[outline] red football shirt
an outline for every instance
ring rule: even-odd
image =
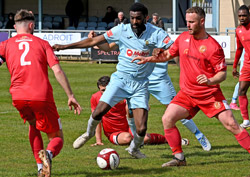
[[[244,61],[243,66],[241,72],[249,72],[250,64],[250,60],[249,56],[250,52],[250,23],[246,26],[241,25],[236,28],[236,36],[237,48],[245,47],[244,48],[247,55],[244,56]],[[240,58],[240,56],[236,59],[237,63]]]
[[[180,87],[182,91],[189,95],[193,97],[205,97],[210,95],[220,89],[219,85],[213,85],[209,86],[205,84],[198,84],[197,80],[197,76],[201,74],[205,74],[209,78],[213,77],[217,72],[226,70],[226,66],[224,54],[223,50],[216,40],[209,35],[207,39],[199,40],[194,39],[194,37],[187,32],[183,32],[175,41],[173,45],[171,46],[169,51],[172,56],[180,56]]]
[[[53,102],[53,91],[50,83],[48,77],[48,64],[51,68],[54,65],[59,63],[58,59],[55,55],[52,48],[47,41],[41,39],[30,34],[19,34],[1,43],[0,44],[0,56],[6,59],[7,66],[11,76],[11,82],[10,91],[13,100],[23,100],[42,101],[46,101]]]
[[[102,124],[104,132],[111,133],[122,131],[124,131],[128,132],[129,130],[129,128],[126,116],[126,101],[124,100],[118,103],[107,112],[102,118]],[[91,100],[91,108],[92,112],[94,111],[102,95],[100,91],[99,91],[92,95]]]

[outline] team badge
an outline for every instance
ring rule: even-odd
[[[200,54],[201,53],[204,53],[206,51],[207,47],[203,45],[201,45],[199,49]]]
[[[188,49],[185,49],[183,53],[186,55],[188,54]]]
[[[244,36],[241,37],[242,41],[244,41]]]
[[[214,105],[215,109],[220,109],[221,107],[221,103],[219,102],[215,102]]]
[[[149,41],[147,39],[145,42],[146,45],[149,45]]]

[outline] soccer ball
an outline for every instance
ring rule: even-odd
[[[97,158],[97,164],[101,169],[106,170],[111,170],[115,169],[119,166],[120,160],[120,158],[117,152],[113,149],[109,148],[104,148],[106,149],[101,150],[98,155]]]

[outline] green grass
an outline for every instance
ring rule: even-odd
[[[188,176],[192,177],[197,176],[217,177],[228,176],[234,177],[243,176],[250,176],[250,172],[249,168],[250,160],[249,154],[243,149],[238,144],[233,135],[226,130],[222,126],[215,118],[211,119],[207,118],[202,112],[198,113],[194,120],[201,131],[205,134],[212,144],[212,150],[208,152],[203,151],[195,137],[180,123],[177,124],[182,136],[189,139],[191,145],[183,147],[188,166],[184,167],[166,168],[161,168],[161,164],[171,159],[171,151],[168,145],[152,145],[146,146],[141,151],[147,155],[147,159],[132,159],[125,150],[126,147],[113,145],[107,141],[106,137],[103,138],[105,145],[100,147],[90,147],[96,141],[93,137],[85,146],[78,150],[73,149],[72,144],[75,139],[86,130],[87,123],[91,110],[89,101],[92,94],[97,91],[96,82],[99,77],[105,75],[109,75],[115,71],[115,64],[100,64],[102,65],[87,63],[61,63],[61,64],[68,77],[74,92],[83,109],[82,115],[78,116],[69,111],[67,105],[67,98],[61,87],[56,81],[50,70],[50,78],[54,91],[54,96],[63,125],[65,143],[61,152],[53,161],[52,173],[54,177],[64,177],[75,176],[79,177],[110,176],[125,177],[158,176]],[[11,103],[11,97],[8,91],[10,83],[10,77],[5,65],[0,68],[1,81],[0,86],[0,153],[0,177],[17,176],[37,176],[37,169],[28,140],[28,123],[24,124],[18,113]],[[104,171],[98,168],[95,158],[100,150],[107,147],[114,148],[120,154],[121,161],[118,169],[113,171]],[[151,109],[149,113],[148,128],[148,132],[160,133],[163,134],[163,128],[161,122],[161,117],[166,109],[155,98],[151,97],[150,102]],[[221,85],[223,91],[226,98],[230,101],[237,80],[231,77],[232,66],[228,66],[228,78]],[[178,66],[173,65],[169,65],[169,73],[177,91],[178,90],[179,72]],[[241,124],[242,120],[239,111],[232,111]],[[47,136],[43,134],[44,144],[48,143]]]

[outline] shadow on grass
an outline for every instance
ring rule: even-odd
[[[87,177],[91,177],[96,176],[94,177],[107,176],[120,176],[122,177],[128,175],[139,175],[144,176],[152,174],[156,175],[160,175],[170,171],[173,169],[169,168],[158,168],[140,169],[135,169],[126,167],[122,167],[112,171],[108,170],[101,170],[98,172],[87,172],[81,169],[79,171],[75,172],[71,172],[60,174],[53,174],[53,176],[71,176],[82,175]]]

